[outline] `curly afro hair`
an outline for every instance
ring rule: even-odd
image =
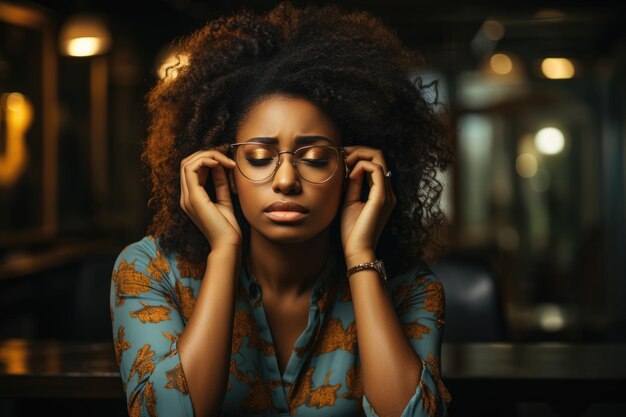
[[[275,93],[306,99],[318,106],[340,128],[344,146],[363,145],[381,149],[393,174],[392,183],[398,202],[378,244],[377,255],[384,259],[390,274],[400,273],[419,262],[435,257],[441,247],[437,242],[437,227],[443,225],[446,219],[439,206],[442,188],[436,174],[446,168],[452,156],[448,143],[449,129],[439,105],[430,98],[437,85],[423,83],[417,74],[423,62],[418,53],[404,46],[396,34],[378,18],[364,11],[348,11],[336,5],[308,5],[300,8],[287,1],[262,14],[245,9],[231,16],[220,17],[176,41],[176,48],[186,60],[169,69],[177,76],[161,79],[146,96],[149,119],[148,136],[143,149],[142,160],[149,173],[151,192],[149,206],[153,211],[147,233],[158,237],[163,251],[173,251],[188,262],[204,262],[210,249],[206,239],[180,207],[180,166],[182,159],[201,149],[233,142],[237,128],[251,106],[260,99]],[[249,230],[236,197],[232,197],[244,234],[244,245]],[[333,236],[333,244],[339,242],[338,228]]]

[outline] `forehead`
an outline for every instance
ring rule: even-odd
[[[237,130],[236,142],[244,142],[258,137],[265,138],[276,138],[275,143],[293,144],[297,136],[319,136],[328,138],[332,145],[341,145],[341,140],[338,127],[314,103],[302,98],[297,98],[280,95],[272,95],[252,105]]]

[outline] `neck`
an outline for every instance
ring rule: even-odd
[[[250,271],[266,293],[268,291],[274,294],[298,297],[308,293],[313,287],[317,277],[325,265],[330,255],[330,234],[328,229],[308,241],[299,243],[283,243],[272,241],[251,229],[250,242]]]

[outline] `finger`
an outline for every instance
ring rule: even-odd
[[[204,218],[214,218],[221,215],[216,205],[219,201],[232,207],[229,196],[226,202],[223,195],[224,191],[220,191],[220,197],[217,196],[217,189],[215,199],[218,201],[212,201],[205,188],[205,186],[209,173],[213,173],[218,172],[217,177],[220,177],[219,170],[225,178],[226,174],[224,168],[217,160],[210,158],[202,158],[201,157],[193,160],[188,163],[185,168],[186,181],[189,193],[188,202],[194,211],[196,216]],[[197,221],[192,216],[192,220]],[[221,189],[225,188],[222,185]]]
[[[225,169],[222,165],[217,165],[211,172],[213,182],[215,191],[216,203],[224,204],[232,206],[231,196],[228,179]]]
[[[384,169],[386,173],[388,169],[384,156],[381,150],[374,148],[359,146],[357,147],[350,147],[346,148],[346,163],[350,166],[354,165],[360,160],[365,160],[370,161],[381,165]]]
[[[357,163],[352,171],[349,172],[347,186],[345,194],[345,203],[347,204],[355,202],[360,202],[361,194],[363,188],[364,172]]]
[[[193,162],[203,158],[211,158],[216,160],[228,168],[233,168],[236,164],[234,160],[230,158],[221,151],[215,149],[199,151],[191,155],[182,161],[186,164],[193,163]]]
[[[384,168],[384,174],[385,188],[384,186],[385,192],[386,200],[386,205],[390,206],[390,213],[396,203],[396,197],[393,188],[391,177],[387,175],[389,172],[388,168]]]
[[[384,175],[384,168],[380,165],[369,161],[359,160],[350,174],[349,178],[351,181],[353,177],[359,179],[362,187],[363,177],[367,176],[370,186],[368,200],[374,200],[383,202],[387,201],[387,191],[388,185]],[[357,191],[352,190],[353,193]],[[360,189],[358,191],[360,195]]]
[[[185,166],[183,162],[181,162],[180,175],[181,194],[180,199],[180,204],[183,209],[187,208],[186,207],[189,195],[187,184],[187,183],[184,166],[185,168]]]
[[[208,165],[203,165],[202,161],[214,161],[230,169],[234,168],[236,165],[235,161],[218,152],[212,151],[202,151],[193,155],[186,163],[186,167],[197,173],[200,185],[205,186],[209,173],[209,169],[203,169],[203,167],[213,168],[216,165],[212,163]]]
[[[220,165],[220,162],[212,158],[203,157],[199,157],[190,161],[185,165],[184,169],[187,181],[188,191],[192,193],[202,188],[203,190],[209,175],[209,171],[213,168]]]

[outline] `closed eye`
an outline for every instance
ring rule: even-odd
[[[246,158],[247,161],[250,165],[255,166],[265,166],[274,162],[272,158]]]
[[[315,159],[305,158],[306,159],[301,159],[301,162],[305,163],[313,167],[322,167],[328,164],[330,159],[326,158],[319,158]]]

